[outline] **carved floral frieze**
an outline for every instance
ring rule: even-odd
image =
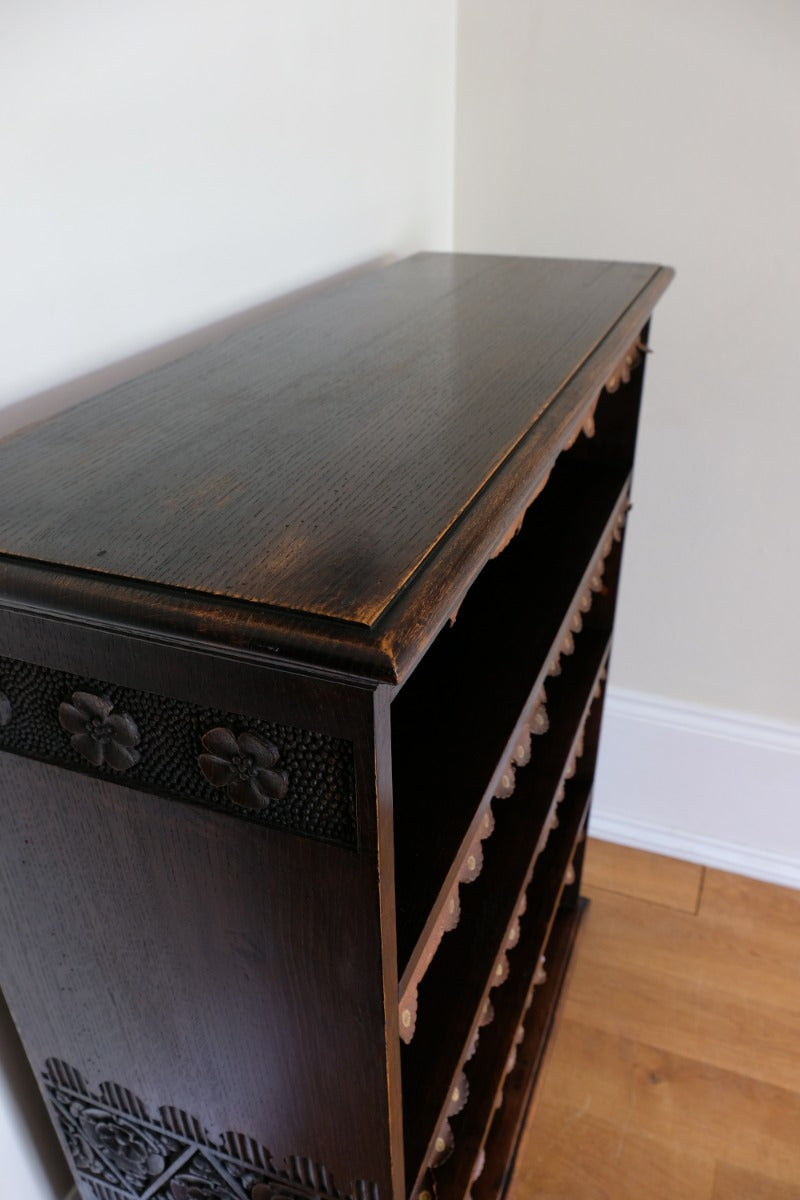
[[[61,702],[58,713],[60,724],[70,735],[72,748],[96,768],[105,764],[117,771],[124,771],[137,763],[140,756],[137,747],[140,739],[137,726],[128,713],[114,713],[112,703],[107,698],[84,692],[74,692],[70,702]]]
[[[208,807],[275,828],[352,847],[357,845],[353,743],[333,736],[201,706],[9,658],[0,658],[0,750],[77,770],[125,786]]]
[[[199,767],[214,788],[224,788],[229,799],[243,808],[261,810],[268,808],[271,799],[284,799],[288,788],[288,777],[285,771],[276,769],[279,753],[275,746],[247,731],[237,736],[229,729],[219,727],[208,731],[201,739],[205,752],[198,756]]]
[[[81,1074],[61,1060],[48,1060],[44,1073],[46,1091],[84,1191],[98,1200],[379,1200],[377,1185],[362,1179],[355,1180],[346,1194],[340,1191],[326,1168],[306,1158],[292,1157],[283,1166],[275,1161],[269,1151],[249,1137],[232,1132],[212,1137],[191,1115],[171,1107],[160,1107],[157,1116],[148,1111],[136,1095],[113,1083],[103,1083],[96,1092],[90,1092]]]

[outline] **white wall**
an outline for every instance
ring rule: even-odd
[[[0,31],[0,255],[4,285],[0,292],[0,426],[19,425],[80,395],[121,368],[99,369],[312,280],[382,255],[448,247],[451,235],[456,92],[455,226],[458,249],[655,260],[673,263],[680,273],[656,315],[613,675],[615,686],[598,806],[610,829],[632,838],[630,813],[680,842],[681,829],[700,846],[707,826],[738,845],[755,806],[751,843],[769,835],[800,862],[800,828],[789,821],[800,786],[800,691],[794,682],[800,647],[793,603],[800,590],[796,448],[800,442],[793,276],[800,240],[795,211],[800,177],[798,46],[800,11],[792,0],[603,0],[460,0],[457,44],[454,0],[227,0],[141,0],[134,6],[95,0],[6,1]],[[30,1136],[48,1137],[18,1076],[14,1037],[0,1024],[0,1198],[52,1200],[64,1178]],[[672,736],[682,725],[713,743],[721,771],[697,773]],[[761,751],[783,750],[768,778],[720,747],[727,737],[741,749],[751,734]],[[644,793],[661,777],[670,785],[658,796]],[[614,810],[616,786],[631,807]],[[725,790],[738,794],[728,820]]]
[[[0,314],[0,405],[32,394],[305,283],[380,255],[449,246],[451,238],[455,24],[455,0],[337,0],[226,0],[139,0],[133,5],[99,0],[52,0],[46,5],[7,0],[0,35],[0,169],[3,178],[0,247],[4,281]]]
[[[791,0],[603,0],[459,0],[455,249],[669,262],[679,272],[655,315],[621,601],[612,672],[614,754],[604,745],[595,809],[600,816],[650,821],[666,834],[718,839],[741,850],[785,856],[785,878],[800,877],[800,625],[796,613],[800,590],[800,339],[797,335],[800,171],[800,7]],[[718,742],[727,715],[726,731],[749,729],[755,752],[788,755],[770,772],[737,770]],[[727,766],[712,781],[695,771],[700,744]],[[688,733],[676,752],[675,723]]]
[[[298,286],[380,256],[451,247],[455,78],[455,0],[225,0],[138,0],[134,5],[97,0],[52,0],[47,4],[6,0],[0,20],[0,259],[4,284],[0,291],[0,422],[5,430],[23,424],[131,371],[130,367],[97,370]],[[0,1198],[51,1200],[66,1180],[56,1158],[50,1181],[39,1164],[50,1159],[34,1099],[25,1094],[11,1031],[0,1021]],[[32,1146],[30,1126],[45,1143]]]

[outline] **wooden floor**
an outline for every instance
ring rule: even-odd
[[[588,845],[583,892],[591,899],[563,1012],[536,1109],[527,1123],[508,1200],[800,1200],[800,892],[595,841]]]

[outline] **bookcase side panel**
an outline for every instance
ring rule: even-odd
[[[391,1195],[383,969],[377,853],[371,692],[256,668],[165,652],[127,673],[130,647],[107,642],[56,652],[66,630],[42,625],[26,650],[39,662],[2,658],[0,686],[9,697],[10,715],[1,732],[0,941],[3,945],[2,988],[86,1200],[207,1195],[232,1200],[281,1190],[283,1195]],[[104,731],[101,702],[108,706],[104,762],[76,761]],[[147,725],[148,716],[171,723],[176,759],[165,762],[163,728]],[[138,760],[127,770],[111,767],[113,737]],[[340,824],[324,824],[329,808],[345,814]],[[301,698],[306,685],[310,700],[304,731]],[[281,684],[287,684],[286,721],[281,723]],[[164,694],[170,670],[179,700]],[[63,700],[49,716],[44,711],[63,690]],[[55,651],[57,666],[42,665]]]

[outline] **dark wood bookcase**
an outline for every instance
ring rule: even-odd
[[[0,447],[0,983],[85,1200],[489,1200],[503,1192],[552,1028],[581,918],[580,877],[630,486],[650,315],[672,272],[652,266],[431,253],[311,293],[181,359],[5,441]]]

